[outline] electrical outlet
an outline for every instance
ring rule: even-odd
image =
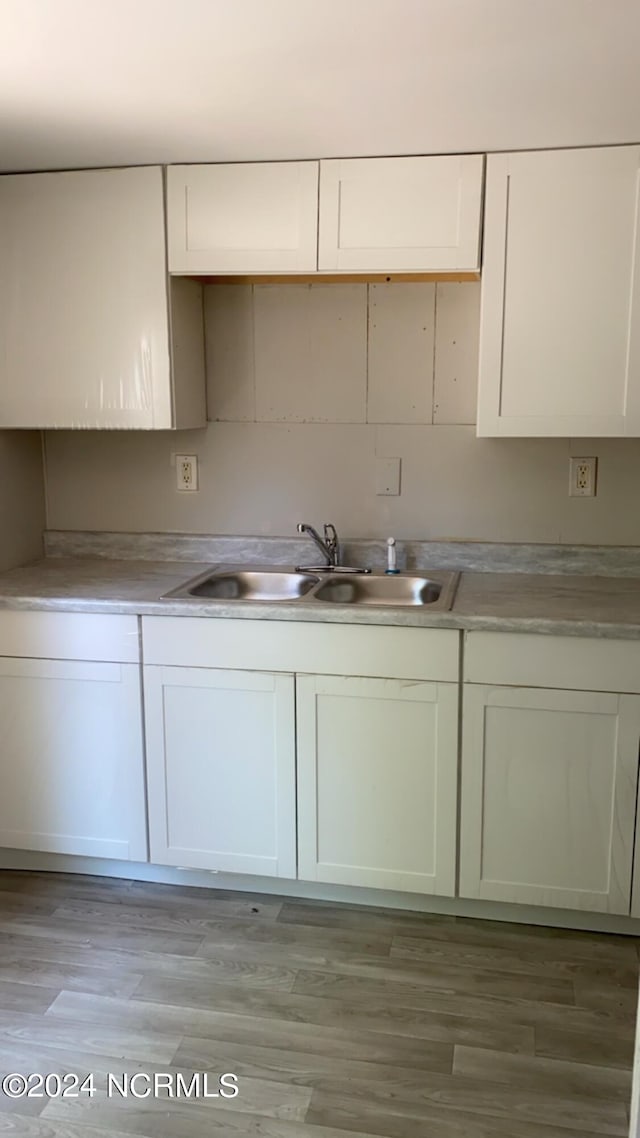
[[[197,455],[181,455],[175,454],[176,483],[176,487],[178,491],[190,492],[198,490],[198,460]]]
[[[569,496],[595,496],[596,492],[597,462],[597,457],[570,457],[570,466]]]

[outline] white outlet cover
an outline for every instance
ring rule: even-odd
[[[197,491],[199,487],[198,476],[198,459],[197,455],[189,455],[175,454],[176,489],[180,492],[192,492]],[[183,479],[182,470],[185,465],[189,466],[191,471],[191,479],[186,481]]]
[[[595,496],[597,487],[597,457],[570,456],[569,496],[582,497],[588,497]],[[581,478],[581,471],[585,477]]]
[[[401,458],[376,458],[376,495],[383,496],[398,496],[400,493],[401,463]]]

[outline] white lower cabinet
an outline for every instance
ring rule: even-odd
[[[303,880],[452,896],[455,892],[457,817],[457,768],[458,684],[317,675],[297,677],[298,803],[298,876]]]
[[[0,847],[110,859],[147,860],[147,822],[150,861],[162,865],[384,890],[640,917],[640,829],[636,822],[640,736],[640,641],[472,631],[464,634],[461,771],[459,767],[459,634],[454,631],[172,617],[143,617],[146,754],[146,814],[139,626],[134,616],[8,611],[0,613]]]
[[[600,692],[466,683],[464,688],[461,811],[460,893],[463,897],[629,915],[630,903],[640,729],[640,696]],[[554,667],[554,644],[549,642],[549,665]],[[583,642],[579,647],[587,659],[591,648]],[[562,657],[563,643],[559,642],[555,658]]]
[[[296,876],[295,753],[295,717],[294,680],[292,675],[221,669],[147,665],[144,669],[148,799],[151,862],[167,865],[290,878]]]
[[[140,676],[138,664],[73,660],[0,657],[1,788],[0,801],[0,847],[107,858],[143,861],[147,860]],[[43,614],[42,625],[49,629],[51,614]],[[40,617],[40,614],[15,614],[19,617]]]
[[[459,634],[453,630],[367,627],[283,621],[145,617],[143,623],[146,739],[151,860],[163,864],[454,896],[456,859]],[[331,674],[337,666],[349,676]]]

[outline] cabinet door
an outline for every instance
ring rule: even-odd
[[[144,667],[150,844],[151,862],[196,868],[294,878],[296,873],[295,836],[295,724],[293,676],[266,673],[152,666]]]
[[[317,218],[318,162],[283,162],[179,166],[167,168],[169,272],[220,274],[246,273],[313,272],[317,269]]]
[[[457,684],[317,676],[305,676],[297,678],[299,869],[300,879],[452,896],[455,891],[457,784]]]
[[[4,427],[168,428],[173,426],[167,301],[162,170],[147,168],[6,176],[0,178],[0,341],[3,351],[0,366],[0,425]]]
[[[488,157],[482,287],[478,434],[485,436],[616,436],[640,434],[640,268],[638,219],[640,146],[493,155]]]
[[[467,683],[464,693],[461,821],[460,896],[619,914],[629,914],[640,731],[640,697],[575,691],[492,687]]]
[[[0,721],[2,725],[0,817],[0,846],[113,859],[147,860],[140,671],[138,665],[128,664],[1,658],[0,663]]]
[[[320,270],[369,271],[405,271],[409,272],[478,270],[479,262],[483,161],[482,155],[463,156],[330,160],[320,162],[319,265]]]

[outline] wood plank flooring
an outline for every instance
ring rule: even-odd
[[[512,924],[85,877],[0,871],[0,1072],[95,1074],[95,1096],[11,1099],[0,1092],[0,1134],[14,1138],[249,1138],[594,1138],[603,1135],[627,1136],[638,977],[638,940]],[[235,1099],[107,1097],[107,1074],[181,1074],[187,1083],[194,1072],[208,1073],[210,1090],[224,1071],[237,1074],[239,1093]]]

